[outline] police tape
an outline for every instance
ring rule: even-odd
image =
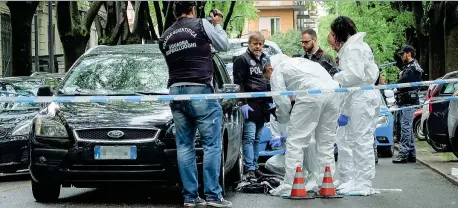
[[[62,103],[94,103],[117,102],[148,102],[155,101],[200,100],[223,99],[254,98],[281,96],[313,95],[328,93],[341,93],[357,91],[362,91],[386,89],[394,89],[410,87],[417,87],[428,86],[432,84],[458,83],[458,78],[453,79],[449,79],[429,81],[406,83],[356,87],[328,89],[315,89],[295,91],[280,91],[258,92],[232,93],[199,94],[166,95],[142,95],[120,96],[113,95],[87,96],[82,95],[78,96],[30,96],[0,97],[0,102],[37,103],[47,103],[51,102]]]
[[[458,99],[458,97],[453,96],[451,97],[446,97],[446,98],[434,101],[425,102],[425,103],[417,105],[412,105],[401,107],[392,107],[386,110],[381,110],[381,112],[388,112],[386,111],[392,112],[405,110],[413,108],[419,108],[424,106],[427,105],[440,103],[453,101],[457,101]]]
[[[397,63],[395,62],[391,62],[389,63],[380,65],[380,66],[378,67],[383,68],[394,65]]]

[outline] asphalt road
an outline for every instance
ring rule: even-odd
[[[396,165],[391,163],[391,159],[381,159],[377,167],[377,172],[374,184],[375,188],[382,189],[380,194],[364,197],[349,196],[339,199],[317,199],[302,201],[291,200],[260,194],[243,194],[230,192],[226,198],[233,202],[233,207],[265,208],[270,207],[314,207],[318,208],[351,207],[366,207],[388,208],[401,207],[405,208],[412,207],[458,207],[458,188],[442,177],[419,163],[415,164]],[[62,189],[59,201],[52,204],[42,204],[35,202],[31,192],[30,181],[18,178],[4,178],[0,183],[0,207],[14,208],[57,207],[169,207],[180,207],[181,203],[180,190],[172,189],[141,190],[115,189],[106,190],[100,189],[84,189],[68,188]]]

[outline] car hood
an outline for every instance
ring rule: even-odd
[[[24,123],[28,121],[30,121],[35,117],[39,110],[39,108],[28,108],[30,109],[12,110],[1,110],[0,113],[0,131],[2,132],[6,132],[11,133],[12,130],[19,124]]]
[[[146,102],[138,103],[116,102],[114,103],[62,103],[48,106],[48,111],[49,110],[56,110],[62,113],[63,117],[70,127],[75,129],[101,127],[157,127],[171,122],[172,116],[168,103],[164,102]],[[59,108],[57,109],[49,109],[50,108]]]

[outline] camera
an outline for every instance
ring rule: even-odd
[[[215,10],[217,9],[212,9],[209,14],[207,18],[206,16],[206,18],[211,24],[212,20],[211,14],[213,14],[213,16],[215,16],[220,15],[222,19],[223,17],[223,15],[221,14],[217,14],[219,13]]]

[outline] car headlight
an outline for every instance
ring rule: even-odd
[[[64,125],[60,122],[47,117],[38,116],[35,121],[35,134],[36,136],[45,137],[54,137],[67,138],[68,134],[66,129]]]
[[[28,135],[30,133],[32,125],[32,123],[30,120],[19,124],[18,124],[12,132],[12,136],[21,136]]]
[[[380,127],[381,126],[386,125],[388,124],[388,120],[387,116],[380,116],[377,121],[377,123],[376,127]]]

